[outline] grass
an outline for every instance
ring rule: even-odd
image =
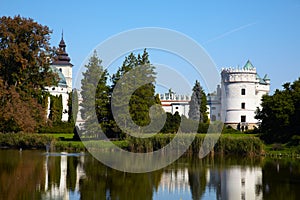
[[[73,135],[75,134],[72,133],[48,133],[44,134],[41,135],[44,135],[49,136],[59,140],[69,140],[73,139]]]
[[[170,143],[175,135],[176,134],[157,134],[149,138],[141,138],[129,137],[124,140],[118,141],[110,141],[98,140],[84,141],[84,145],[81,141],[72,141],[73,134],[46,134],[45,135],[54,137],[57,140],[54,145],[55,150],[74,151],[83,151],[87,148],[95,149],[112,150],[115,145],[123,149],[134,152],[149,152],[158,150]],[[211,141],[206,145],[211,145],[216,144],[215,147],[212,146],[208,148],[212,148],[215,153],[230,154],[253,154],[257,155],[263,152],[261,140],[252,134],[222,134],[218,141]],[[206,135],[207,134],[197,134],[192,143],[186,153],[198,153]],[[189,134],[184,134],[181,140],[181,144],[179,145],[184,145]],[[211,137],[210,140],[214,140]]]
[[[80,141],[56,141],[54,144],[52,151],[72,151],[77,152],[82,151],[86,151],[84,144]]]
[[[275,143],[277,144],[265,144],[264,147],[265,153],[267,156],[274,157],[283,157],[281,156],[288,157],[300,157],[300,146],[290,146],[287,144],[279,144]]]
[[[175,135],[176,134],[157,134],[150,138],[146,139],[130,137],[124,140],[118,141],[111,141],[97,140],[85,141],[84,145],[81,141],[73,141],[73,133],[62,133],[30,134],[24,134],[20,133],[16,134],[0,134],[0,147],[15,148],[35,148],[44,149],[47,144],[51,143],[51,147],[53,151],[86,151],[85,145],[90,148],[100,148],[106,150],[110,150],[114,147],[113,144],[123,149],[134,152],[151,152],[160,149],[170,143]],[[256,154],[254,155],[262,154],[267,156],[276,157],[286,156],[289,157],[300,157],[300,145],[292,146],[285,144],[276,144],[266,145],[254,134],[244,134],[222,134],[213,149],[215,153],[244,155],[245,154]],[[197,134],[193,142],[187,151],[189,153],[198,153],[206,134]],[[184,135],[188,137],[188,134]],[[210,143],[214,145],[214,142]],[[184,142],[183,138],[182,142]]]
[[[46,147],[46,145],[51,145],[55,142],[55,138],[51,136],[47,135],[38,134],[34,134],[14,133],[0,134],[0,147],[13,148],[27,148],[31,149],[32,148],[36,148],[41,149]]]

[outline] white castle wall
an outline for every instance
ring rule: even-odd
[[[270,89],[270,81],[266,75],[263,79],[259,77],[256,70],[249,61],[245,65],[242,69],[236,68],[228,68],[222,69],[221,74],[221,88],[218,87],[216,92],[208,95],[208,104],[210,113],[210,117],[211,121],[219,120],[224,122],[225,124],[230,125],[234,128],[241,127],[242,126],[250,128],[257,126],[259,121],[255,117],[255,112],[257,107],[261,107],[261,102],[262,96],[269,93]],[[242,122],[242,116],[245,116],[245,122]],[[246,94],[242,94],[242,90],[244,90]]]
[[[162,106],[162,107],[166,113],[167,112],[174,114],[177,112],[178,112],[180,116],[184,115],[185,116],[188,118],[189,109],[189,105],[190,97],[186,95],[177,95],[173,93],[166,93],[164,94],[160,94],[160,99]]]

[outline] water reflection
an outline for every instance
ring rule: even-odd
[[[279,160],[258,158],[212,157],[201,159],[190,157],[184,157],[164,169],[149,173],[139,174],[125,173],[106,167],[89,155],[77,154],[45,154],[39,151],[32,151],[0,150],[0,199],[120,199],[155,199],[191,199],[195,200],[204,199],[299,199],[300,195],[300,164],[299,160],[291,160],[285,159]]]
[[[263,194],[261,189],[262,187],[262,171],[261,167],[250,167],[232,166],[228,168],[221,171],[220,170],[210,169],[209,170],[207,178],[208,186],[209,189],[215,189],[218,199],[258,199],[256,200],[263,199]]]
[[[85,173],[83,167],[84,159],[84,155],[61,153],[63,154],[50,155],[52,154],[46,154],[45,165],[44,163],[45,173],[45,187],[44,192],[41,199],[70,199],[70,197],[79,199],[80,194],[79,193],[79,181],[85,177]],[[53,182],[51,174],[57,174],[58,176],[54,178]],[[58,164],[60,161],[60,165]],[[51,171],[54,170],[54,172]]]

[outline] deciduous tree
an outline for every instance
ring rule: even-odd
[[[291,84],[287,83],[283,85],[284,89],[280,90],[277,89],[273,95],[267,95],[263,96],[261,105],[262,109],[257,108],[256,115],[256,119],[261,120],[260,130],[262,133],[261,137],[267,142],[270,143],[275,142],[284,143],[290,140],[293,135],[299,135],[300,131],[300,127],[299,123],[300,119],[300,78]]]
[[[41,124],[45,123],[46,109],[41,107],[47,105],[44,104],[46,96],[43,90],[45,86],[56,85],[56,77],[50,69],[51,56],[53,51],[49,44],[50,36],[51,32],[48,27],[39,24],[33,20],[17,16],[13,18],[4,16],[0,18],[0,70],[1,88],[2,92],[0,95],[1,100],[0,107],[1,112],[0,121],[1,121],[0,128],[5,131],[15,131],[34,132]]]

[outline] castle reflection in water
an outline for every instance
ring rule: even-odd
[[[226,168],[222,168],[207,167],[202,169],[198,169],[187,167],[175,167],[165,168],[161,174],[160,177],[158,189],[154,193],[154,197],[162,195],[166,193],[169,194],[176,193],[180,195],[186,194],[192,199],[204,198],[214,194],[214,197],[218,199],[263,199],[262,184],[262,167],[238,166],[233,165]],[[85,156],[81,154],[61,154],[58,159],[59,164],[55,163],[59,170],[55,169],[56,173],[59,172],[59,181],[49,181],[51,175],[54,171],[49,170],[51,164],[48,159],[52,156],[47,155],[44,161],[45,181],[44,186],[43,199],[80,199],[80,180],[86,178],[86,174],[84,170]],[[69,180],[67,179],[74,179],[73,190],[71,190],[68,184]],[[70,166],[75,171],[74,178],[70,177]],[[76,159],[75,166],[73,161],[67,160],[72,156],[74,161]],[[191,196],[195,193],[200,193],[197,197]],[[102,179],[97,180],[105,182],[105,175]],[[204,187],[202,192],[196,191],[194,190],[201,190],[201,187]]]
[[[62,154],[47,154],[46,157],[44,165],[45,171],[45,184],[44,188],[45,192],[43,195],[43,199],[72,199],[75,197],[71,198],[69,193],[73,193],[76,197],[76,195],[79,196],[79,181],[85,177],[85,172],[83,168],[84,160],[84,155],[76,154],[60,153]],[[50,183],[49,180],[50,175],[49,172],[49,155],[52,156],[59,156],[60,158],[60,179],[59,184],[58,184],[54,182]],[[67,172],[68,170],[68,158],[69,156],[73,156],[78,157],[77,161],[78,161],[76,168],[76,179],[75,188],[73,192],[68,188],[67,183],[68,174]]]

